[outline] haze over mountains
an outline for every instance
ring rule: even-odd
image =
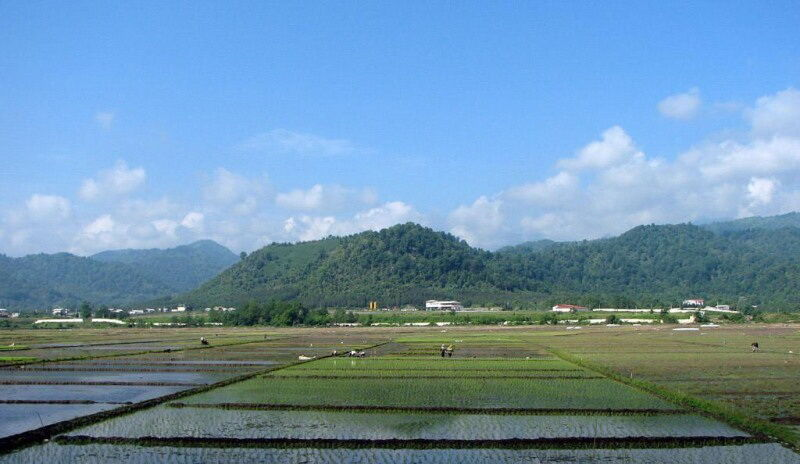
[[[21,258],[10,258],[0,254],[0,306],[12,309],[46,309],[60,305],[74,307],[83,301],[111,305],[124,305],[191,290],[239,260],[239,257],[226,248],[210,240],[203,240],[191,244],[163,250],[118,250],[102,252],[90,257],[81,257],[66,253],[29,255]]]
[[[420,304],[428,298],[457,298],[474,305],[505,305],[513,307],[543,307],[560,300],[597,305],[669,305],[691,296],[735,304],[743,296],[749,304],[765,304],[767,309],[796,308],[800,303],[800,214],[792,213],[780,216],[756,217],[699,226],[688,224],[639,226],[617,237],[579,242],[534,241],[490,252],[472,247],[454,236],[411,223],[393,226],[387,229],[293,244],[271,244],[250,254],[243,260],[215,242],[205,241],[165,250],[122,250],[103,252],[88,258],[66,254],[34,255],[14,259],[0,256],[0,306],[27,309],[89,302],[112,305],[149,304],[237,305],[250,299],[299,300],[311,306],[365,307],[368,300],[377,300],[383,305]]]

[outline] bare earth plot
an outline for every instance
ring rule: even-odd
[[[28,447],[0,457],[0,462],[145,462],[206,463],[250,462],[365,463],[600,463],[617,462],[668,463],[800,463],[800,456],[765,434],[726,423],[699,409],[621,380],[625,365],[635,369],[634,379],[641,375],[668,385],[713,385],[712,380],[738,362],[737,374],[755,393],[760,387],[754,379],[760,375],[791,376],[770,360],[779,353],[737,353],[737,343],[753,333],[689,337],[664,330],[600,329],[574,334],[557,329],[474,330],[417,330],[413,331],[306,329],[278,334],[285,337],[210,349],[56,363],[61,371],[41,371],[43,375],[88,373],[97,378],[116,375],[159,375],[161,380],[191,375],[210,384],[132,412],[65,428],[49,443]],[[329,357],[333,350],[370,347],[366,358]],[[234,382],[213,383],[219,376],[242,372],[249,374]],[[790,337],[775,336],[775,350],[787,349]],[[456,348],[453,357],[441,358],[441,344]],[[691,364],[693,351],[713,360]],[[668,361],[670,352],[685,364],[682,369]],[[299,354],[321,358],[298,363]],[[47,398],[51,392],[41,391],[36,398]],[[595,370],[590,360],[604,363]],[[263,362],[277,362],[265,369]]]

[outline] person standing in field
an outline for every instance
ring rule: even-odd
[[[447,351],[447,353],[448,357],[452,357],[454,349],[453,344],[449,345],[446,351]]]
[[[440,356],[444,358],[446,353],[446,349],[444,344],[442,344],[440,348]]]

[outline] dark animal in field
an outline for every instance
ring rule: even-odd
[[[753,342],[751,345],[752,352],[757,352],[760,350],[758,342]]]

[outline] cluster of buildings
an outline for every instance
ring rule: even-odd
[[[459,301],[451,300],[444,301],[442,300],[426,300],[425,307],[426,311],[462,311],[463,307]]]
[[[0,308],[0,318],[15,318],[19,317],[20,312],[10,312],[6,309],[4,308]]]
[[[697,311],[705,312],[732,313],[738,313],[739,311],[731,309],[729,305],[706,306],[704,299],[685,299],[682,303],[680,308],[670,308],[667,312],[674,313],[693,313]],[[552,307],[552,311],[565,313],[576,312],[586,312],[590,311],[589,307],[569,304],[558,304]],[[597,312],[618,312],[641,313],[655,311],[661,311],[661,308],[645,309],[629,309],[607,308],[596,308],[591,310]]]

